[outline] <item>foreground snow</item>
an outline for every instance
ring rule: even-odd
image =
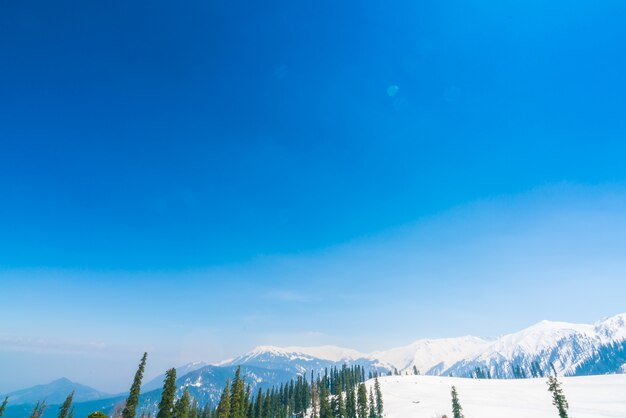
[[[383,395],[385,414],[386,418],[433,418],[445,414],[452,418],[450,389],[452,385],[456,386],[465,418],[558,418],[557,409],[551,404],[551,395],[547,390],[546,379],[488,380],[430,376],[389,376],[379,378]],[[626,375],[603,375],[601,376],[569,377],[559,378],[563,385],[563,389],[570,406],[570,416],[574,418],[603,418],[626,417]],[[368,386],[373,385],[373,381],[369,380]]]

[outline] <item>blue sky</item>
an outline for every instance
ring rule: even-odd
[[[132,3],[4,2],[0,16],[0,275],[2,291],[0,338],[0,392],[64,376],[110,391],[124,390],[142,349],[152,352],[149,374],[192,359],[219,360],[260,344],[341,344],[363,350],[380,349],[419,338],[468,334],[495,336],[546,318],[590,322],[626,309],[623,303],[626,195],[626,78],[626,6],[619,2],[439,2],[232,2],[194,1],[175,5],[161,0]]]

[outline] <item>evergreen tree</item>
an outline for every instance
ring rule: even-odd
[[[74,416],[74,406],[73,404],[69,412],[68,418],[73,418]],[[104,417],[106,418],[106,416]]]
[[[106,414],[100,411],[96,411],[88,415],[87,418],[107,418]]]
[[[197,400],[194,399],[191,405],[191,408],[190,408],[188,417],[191,418],[200,418],[199,415],[199,409]]]
[[[132,385],[130,391],[129,395],[126,401],[126,404],[122,412],[122,418],[135,418],[136,414],[136,410],[139,400],[141,384],[147,358],[147,353],[144,354],[141,360]]]
[[[374,387],[376,403],[376,413],[378,417],[383,417],[383,403],[382,394],[380,386],[380,384],[377,377],[376,376]]]
[[[332,411],[331,406],[329,400],[329,393],[327,387],[323,384],[320,389],[320,412],[319,414],[320,418],[332,418]]]
[[[217,418],[230,418],[230,380],[227,380],[218,405],[217,412]]]
[[[263,412],[262,417],[265,418],[272,418],[271,414],[272,410],[271,405],[272,400],[270,391],[268,389],[265,394],[263,406]]]
[[[190,406],[190,396],[189,392],[188,387],[185,387],[183,394],[178,400],[175,404],[174,409],[174,418],[189,418]]]
[[[67,418],[71,407],[74,394],[73,390],[67,397],[63,404],[59,407],[59,411],[58,418]]]
[[[40,418],[43,414],[45,410],[47,405],[46,405],[45,401],[38,401],[31,413],[30,418]]]
[[[246,418],[253,418],[251,415],[251,411],[253,411],[253,405],[251,399],[251,388],[249,384],[248,384],[246,388],[245,397],[245,407],[246,415],[245,413]]]
[[[334,418],[346,418],[347,415],[346,408],[341,387],[339,387],[336,396],[332,398],[331,405],[332,413]]]
[[[415,375],[419,375],[419,371],[418,371],[416,366],[414,364],[413,366],[413,374]]]
[[[451,392],[452,398],[452,409],[454,418],[462,418],[464,417],[462,413],[462,408],[459,401],[457,392],[455,386],[452,386]]]
[[[173,418],[173,412],[176,389],[176,370],[177,369],[173,368],[166,371],[163,389],[160,403],[159,404],[159,410],[156,418]]]
[[[368,413],[367,398],[367,392],[365,384],[361,383],[358,388],[357,397],[357,412],[358,418],[367,418]]]
[[[567,410],[569,406],[567,401],[563,393],[560,383],[555,376],[550,376],[548,380],[548,390],[552,393],[553,403],[557,408],[560,418],[568,418]]]
[[[241,372],[240,367],[238,367],[235,374],[235,377],[232,383],[231,390],[230,408],[229,417],[232,418],[245,418],[246,411],[245,398],[245,384],[241,376]]]
[[[315,384],[313,378],[313,373],[312,371],[311,378],[312,385],[311,388],[311,418],[318,418],[318,407],[319,389],[318,391],[319,384]]]
[[[6,409],[8,402],[8,396],[6,396],[4,400],[0,406],[0,418],[1,418],[3,414]]]
[[[349,418],[357,418],[356,397],[354,387],[352,387],[352,386],[348,388],[346,404],[347,416]]]
[[[259,388],[257,395],[255,399],[254,412],[254,418],[262,418],[263,414],[263,404],[264,406],[263,392],[261,388]]]
[[[371,387],[370,386],[369,397],[369,418],[377,418],[376,412],[375,401],[373,391]]]

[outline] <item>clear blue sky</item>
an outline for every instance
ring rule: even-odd
[[[589,322],[625,310],[626,228],[626,5],[621,1],[362,1],[150,1],[62,2],[9,0],[0,5],[0,334],[0,392],[64,376],[110,391],[125,390],[142,349],[152,353],[149,375],[190,360],[218,361],[260,344],[341,344],[363,350],[380,349],[421,337],[472,334],[494,337],[544,318]]]

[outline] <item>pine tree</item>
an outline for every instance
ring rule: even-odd
[[[369,395],[369,418],[378,418],[376,414],[375,400],[372,388],[370,386]]]
[[[340,385],[338,388],[338,393],[332,398],[331,404],[332,414],[334,418],[346,418],[347,414],[344,400]]]
[[[174,407],[174,418],[189,418],[190,406],[190,396],[188,387],[186,387],[181,398],[179,398]]]
[[[376,376],[374,387],[376,403],[376,412],[378,417],[383,417],[383,401],[382,394],[379,381],[377,377]]]
[[[126,401],[126,404],[122,412],[122,418],[135,418],[136,414],[136,409],[139,402],[140,390],[144,371],[147,358],[147,353],[144,354],[141,360],[132,385],[130,391],[129,395]]]
[[[257,418],[262,418],[263,414],[263,404],[264,406],[263,392],[261,388],[259,388],[257,395],[255,398],[254,413],[254,417]]]
[[[367,400],[367,392],[365,384],[361,383],[358,388],[357,397],[357,412],[358,418],[367,418],[368,413]]]
[[[414,364],[413,367],[413,374],[415,375],[419,375],[419,372],[416,366]]]
[[[6,409],[8,402],[8,395],[4,400],[0,406],[0,418],[1,418],[3,414]]]
[[[464,417],[462,413],[462,408],[459,401],[457,392],[455,386],[452,386],[451,392],[452,398],[452,409],[454,418],[462,418]]]
[[[199,409],[197,400],[193,399],[195,400],[192,402],[188,417],[191,418],[200,418],[199,415]]]
[[[47,405],[46,405],[45,401],[38,401],[31,413],[30,418],[40,418],[43,414],[45,410]]]
[[[329,394],[328,390],[326,386],[322,385],[320,389],[320,412],[319,414],[320,418],[332,418],[332,411],[331,406],[329,400]]]
[[[73,390],[67,397],[63,404],[59,407],[59,411],[58,418],[67,418],[71,407],[74,394]]]
[[[166,371],[163,389],[160,403],[159,404],[159,410],[156,418],[173,418],[173,412],[176,389],[176,370],[177,369],[173,368]]]
[[[356,398],[354,386],[353,388],[352,386],[348,388],[346,404],[347,416],[349,418],[357,418]]]
[[[251,399],[251,387],[249,384],[246,386],[245,399],[245,409],[246,413],[245,414],[246,418],[253,418],[251,415],[251,409],[253,405]]]
[[[311,372],[311,383],[312,381],[311,390],[311,418],[318,418],[318,388],[319,384],[314,383],[314,375],[312,370]]]
[[[217,414],[218,418],[230,418],[230,380],[228,379],[225,386],[220,399],[217,410]]]
[[[262,417],[265,418],[272,418],[272,399],[271,394],[269,389],[268,389],[265,394],[263,406],[263,412]]]
[[[238,367],[235,374],[235,377],[232,383],[231,390],[230,408],[229,417],[232,418],[245,418],[246,409],[245,406],[245,384],[241,376],[241,372],[240,367]]]
[[[548,380],[548,389],[552,394],[553,399],[553,403],[557,408],[560,418],[568,418],[567,410],[569,406],[567,401],[563,393],[560,383],[555,376],[550,376]]]

